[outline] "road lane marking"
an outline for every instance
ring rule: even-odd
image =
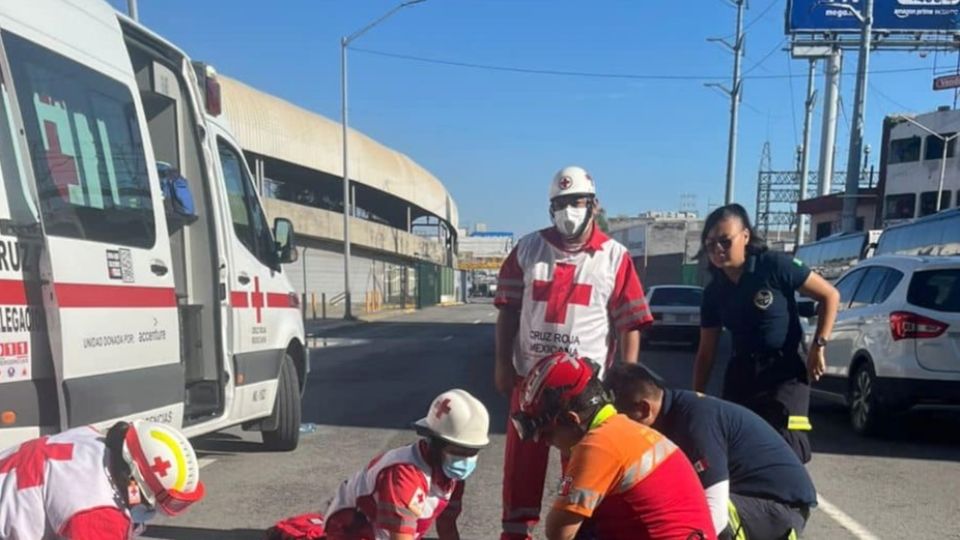
[[[211,464],[217,461],[216,458],[202,458],[198,459],[198,465],[201,469],[206,466]]]
[[[864,527],[847,514],[818,494],[818,509],[822,511],[852,534],[859,540],[878,540],[880,539]]]
[[[445,342],[453,339],[453,336],[451,335],[447,335],[440,340]]]
[[[474,320],[472,324],[480,324],[481,322],[481,320],[479,319],[475,320]]]

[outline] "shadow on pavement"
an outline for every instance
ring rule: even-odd
[[[220,530],[190,527],[162,526],[148,526],[145,537],[169,540],[260,540],[264,538],[265,531],[258,529],[244,529]]]
[[[364,340],[352,346],[313,349],[311,353],[311,372],[303,399],[303,421],[323,425],[391,429],[406,429],[425,414],[433,397],[450,388],[462,388],[473,394],[486,405],[491,415],[491,433],[504,433],[507,423],[507,399],[496,392],[493,382],[494,335],[491,317],[485,317],[480,324],[459,320],[444,322],[444,318],[456,316],[439,308],[430,315],[440,321],[388,321],[366,322],[324,330],[315,335],[319,337]]]
[[[228,433],[218,432],[207,435],[191,440],[195,449],[201,456],[208,455],[230,455],[240,453],[264,453],[269,451],[259,442],[249,441]]]
[[[814,400],[811,405],[811,421],[814,427],[811,437],[814,452],[818,453],[945,461],[960,461],[960,413],[945,411],[917,410],[892,418],[889,432],[877,437],[865,437],[857,435],[849,424],[846,408],[836,403]]]

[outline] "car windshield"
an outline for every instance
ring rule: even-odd
[[[650,305],[665,306],[680,306],[699,307],[701,303],[702,290],[698,288],[690,288],[669,287],[665,288],[657,288],[652,291],[649,301]]]

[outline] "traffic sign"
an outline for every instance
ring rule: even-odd
[[[956,88],[960,88],[960,74],[953,75],[943,76],[934,79],[933,84],[933,90],[942,90]]]

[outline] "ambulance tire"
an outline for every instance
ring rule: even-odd
[[[262,431],[263,443],[267,449],[274,451],[291,451],[296,449],[299,441],[301,414],[301,402],[298,387],[298,377],[292,359],[289,354],[285,354],[281,368],[276,399],[274,406],[278,413],[276,430]]]

